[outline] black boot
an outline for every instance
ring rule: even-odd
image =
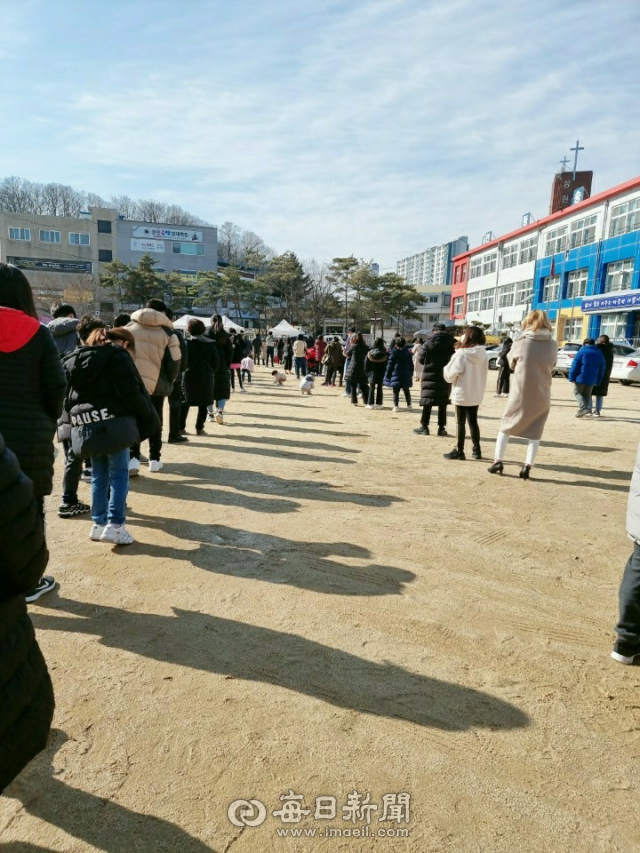
[[[439,427],[437,433],[438,437],[447,436],[448,434],[445,427]]]
[[[519,477],[525,480],[528,480],[529,478],[531,466],[524,464],[519,474]]]
[[[475,460],[481,460],[482,456],[481,449],[479,445],[477,445],[473,447],[472,452],[472,458]]]
[[[488,468],[488,472],[492,474],[497,474],[502,475],[504,466],[501,460],[497,460]]]
[[[414,433],[422,435],[429,435],[429,428],[424,426],[419,427],[421,428],[417,428],[413,430]]]

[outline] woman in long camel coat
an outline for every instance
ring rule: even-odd
[[[557,356],[557,343],[552,338],[552,326],[543,310],[532,310],[522,323],[522,336],[514,343],[508,355],[509,366],[512,371],[510,395],[497,438],[494,464],[487,470],[494,474],[502,474],[504,457],[510,435],[528,438],[526,459],[519,475],[522,479],[529,479],[530,470],[534,463],[550,409],[552,376]]]

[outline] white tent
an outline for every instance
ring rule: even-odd
[[[206,317],[197,317],[194,315],[184,314],[180,319],[176,320],[173,324],[174,328],[185,331],[187,329],[189,321],[193,319],[198,319],[202,321],[207,328],[211,326],[211,322],[210,318]]]
[[[232,322],[226,315],[222,315],[222,320],[224,329],[228,332],[232,331],[245,332],[244,328],[236,322]]]
[[[297,336],[301,330],[293,326],[285,320],[283,320],[269,331],[276,337],[286,337]]]

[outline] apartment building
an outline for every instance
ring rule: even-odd
[[[455,240],[438,246],[432,247],[422,252],[401,260],[397,262],[397,274],[403,277],[407,283],[419,289],[434,286],[447,286],[451,284],[452,268],[452,263],[455,256],[467,251],[469,247],[468,238],[464,235]]]
[[[640,338],[640,176],[456,257],[454,261],[451,316],[458,322],[481,322],[497,332],[514,329],[532,307],[546,309],[553,324],[557,341],[578,341],[588,335],[609,334],[613,339],[636,341]]]

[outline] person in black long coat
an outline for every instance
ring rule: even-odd
[[[506,337],[503,342],[498,361],[499,368],[497,380],[497,384],[496,397],[508,396],[510,389],[510,378],[512,371],[509,365],[508,359],[508,355],[513,345],[513,341],[510,337]]]
[[[445,381],[443,374],[444,368],[451,358],[454,352],[454,340],[452,335],[446,331],[444,324],[436,324],[431,335],[423,345],[418,356],[418,361],[423,367],[421,382],[421,393],[420,402],[422,406],[421,426],[413,431],[418,434],[429,435],[429,425],[432,410],[434,406],[438,406],[438,436],[446,436],[447,405],[449,400],[451,385]]]
[[[207,415],[208,406],[213,405],[214,397],[215,376],[219,362],[217,347],[214,341],[205,335],[205,327],[202,321],[194,318],[189,321],[186,339],[188,366],[183,376],[183,395],[184,401],[182,405],[180,429],[185,430],[189,408],[197,405],[196,434],[205,435],[204,426]]]
[[[218,368],[215,373],[214,380],[214,405],[208,406],[209,420],[214,420],[221,424],[223,423],[223,413],[225,405],[231,395],[230,371],[233,355],[233,349],[230,337],[224,329],[221,315],[217,314],[212,317],[212,325],[205,333],[207,337],[214,341],[217,347],[218,361]],[[216,410],[214,416],[214,406]]]
[[[43,575],[49,556],[44,536],[44,526],[30,480],[21,472],[15,455],[6,448],[4,440],[0,434],[0,793],[46,745],[54,710],[53,688],[44,658],[36,640],[33,626],[27,612],[25,595]]]
[[[385,347],[385,343],[383,338],[378,338],[367,354],[366,364],[367,378],[369,385],[369,396],[367,408],[383,408],[383,383],[388,359],[389,355]]]
[[[367,380],[367,370],[366,359],[369,348],[365,342],[362,333],[358,333],[356,336],[350,351],[350,362],[346,377],[351,386],[351,400],[352,404],[357,406],[358,387],[359,386],[364,406],[368,404],[369,388]]]
[[[30,285],[23,272],[14,266],[0,263],[0,430],[8,447],[17,457],[21,468],[31,481],[41,514],[44,518],[44,498],[52,492],[54,453],[54,437],[58,420],[61,415],[66,388],[66,380],[57,348],[49,330],[39,322]],[[40,580],[34,589],[27,594],[30,601],[55,588],[55,581],[48,577]]]
[[[605,372],[602,380],[597,386],[593,387],[592,395],[588,402],[588,413],[596,417],[600,417],[603,406],[604,397],[608,396],[608,390],[613,364],[614,354],[614,350],[608,335],[600,335],[596,341],[596,346],[603,354],[605,361]],[[593,397],[595,397],[595,410],[593,407]]]

